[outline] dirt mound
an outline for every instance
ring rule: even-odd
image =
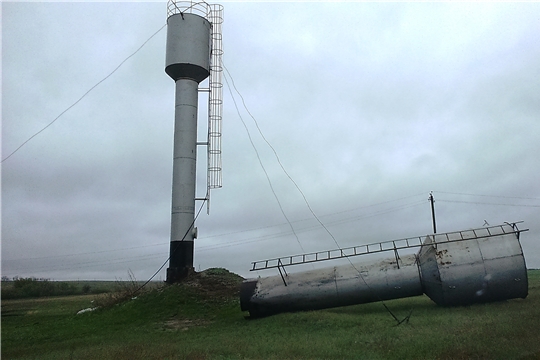
[[[243,280],[242,277],[223,268],[211,268],[200,272],[195,272],[189,275],[183,282],[184,285],[192,287],[196,289],[202,293],[211,297],[239,297],[240,286]]]

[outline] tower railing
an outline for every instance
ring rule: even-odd
[[[212,10],[212,5],[205,2],[181,1],[169,0],[167,4],[167,17],[177,14],[186,13],[195,14],[203,17],[209,20],[210,15]]]

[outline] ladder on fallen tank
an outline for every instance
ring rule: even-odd
[[[396,259],[399,259],[398,250],[420,247],[424,245],[423,239],[430,237],[432,242],[429,244],[435,246],[440,243],[445,243],[485,238],[514,233],[519,238],[520,232],[528,231],[529,229],[520,230],[516,225],[524,221],[517,221],[519,222],[507,223],[499,225],[475,229],[421,236],[381,242],[338,249],[315,252],[289,256],[257,261],[252,262],[252,267],[249,271],[256,271],[270,269],[274,268],[283,269],[287,266],[298,265],[346,258],[389,251],[394,251]]]

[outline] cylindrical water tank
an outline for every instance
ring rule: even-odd
[[[418,254],[424,291],[437,305],[460,305],[509,299],[514,298],[525,298],[528,293],[527,271],[519,239],[519,233],[514,233],[511,225],[505,224],[499,228],[481,229],[459,232],[469,240],[449,242],[444,238],[446,234],[427,236],[424,245]]]
[[[189,13],[180,13],[170,16],[167,21],[167,25],[166,67],[165,70],[168,75],[175,80],[183,78],[193,79],[199,83],[209,76],[210,63],[211,33],[211,25],[208,20],[198,15]]]
[[[310,271],[288,275],[284,277],[276,276],[247,280],[242,285],[240,298],[242,311],[250,311],[250,316],[257,317],[287,311],[310,310],[351,305],[356,304],[421,295],[422,288],[415,255],[402,256],[399,262],[399,268],[395,259],[390,259],[359,264],[352,264],[319,270]]]
[[[499,226],[427,236],[417,255],[402,256],[398,266],[394,257],[378,262],[364,263],[291,274],[284,277],[276,276],[247,280],[242,285],[240,297],[242,311],[249,311],[251,316],[262,316],[287,311],[309,310],[327,308],[414,296],[424,293],[439,305],[451,306],[526,297],[528,292],[527,271],[519,239],[520,231],[513,225],[505,224]]]

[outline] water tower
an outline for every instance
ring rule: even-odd
[[[194,224],[196,201],[209,201],[210,189],[221,187],[221,141],[222,77],[221,57],[222,53],[221,30],[223,7],[219,5],[171,0],[168,5],[166,60],[165,72],[176,82],[173,166],[170,246],[170,255],[166,282],[171,283],[179,281],[193,271],[194,241],[197,236],[197,229]],[[196,197],[196,167],[198,146],[207,146],[207,185],[206,194],[202,197]],[[197,141],[198,100],[200,92],[208,92],[208,130],[205,141]],[[199,85],[209,76],[208,87],[203,89]]]
[[[520,242],[520,234],[529,229],[519,230],[516,222],[481,228],[439,234],[435,233],[422,237],[407,238],[325,251],[290,256],[253,262],[251,271],[278,269],[279,275],[244,280],[240,294],[241,310],[249,312],[251,317],[265,316],[281,312],[322,309],[416,296],[425,294],[438,305],[448,306],[465,305],[526,297],[528,293],[527,269]],[[348,264],[303,272],[287,273],[289,266],[349,259],[359,256],[372,258],[354,264],[351,259]],[[373,258],[376,254],[393,253],[389,258]],[[415,255],[412,249],[419,249]]]

